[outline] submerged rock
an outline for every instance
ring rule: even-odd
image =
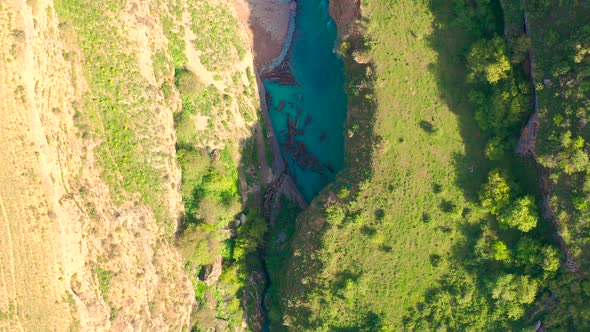
[[[277,112],[281,112],[285,107],[286,105],[285,101],[281,101],[277,109]]]

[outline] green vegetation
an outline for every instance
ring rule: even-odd
[[[276,267],[284,277],[272,276],[275,300],[271,304],[271,326],[287,326],[293,330],[453,330],[522,330],[541,320],[554,327],[572,330],[578,320],[589,317],[582,298],[587,296],[587,280],[570,275],[563,267],[551,222],[541,218],[539,208],[542,199],[535,166],[514,153],[522,127],[533,110],[530,79],[527,70],[529,47],[536,43],[523,33],[523,8],[509,2],[504,9],[499,1],[363,1],[367,24],[340,49],[347,63],[350,115],[346,165],[327,195],[319,197],[309,210],[299,215],[295,232],[284,258],[288,266]],[[566,124],[567,131],[556,144],[545,144],[544,149],[553,149],[542,163],[561,170],[560,180],[571,185],[572,176],[586,171],[585,138],[579,127],[583,115],[578,104],[570,119],[563,115],[550,118],[554,126]],[[577,86],[583,85],[584,70],[558,68],[571,79],[569,97],[585,102]],[[587,52],[582,39],[589,34],[579,33],[568,51],[560,50],[560,56],[570,54],[574,63],[583,63]],[[588,201],[580,184],[571,203],[573,213],[587,213]],[[352,55],[373,59],[370,67],[352,61]],[[588,6],[561,2],[563,6]],[[560,7],[552,2],[546,8]],[[535,7],[542,1],[531,1]]]
[[[439,98],[440,79],[429,67],[436,66],[437,54],[432,48],[432,43],[446,44],[448,48],[466,49],[464,34],[439,41],[431,40],[433,20],[429,6],[411,1],[392,2],[372,1],[364,3],[363,13],[367,15],[369,23],[364,32],[367,40],[349,40],[351,54],[365,54],[374,60],[375,68],[360,66],[347,57],[349,102],[349,125],[354,131],[347,142],[347,164],[334,186],[335,192],[340,194],[342,187],[349,187],[349,195],[340,195],[336,202],[322,202],[325,207],[313,208],[296,222],[300,227],[292,243],[295,253],[290,259],[287,286],[281,289],[286,323],[298,330],[337,329],[401,329],[404,313],[423,298],[428,288],[455,268],[450,260],[454,247],[464,239],[461,229],[471,215],[477,216],[475,204],[464,196],[464,187],[471,189],[473,197],[486,173],[485,159],[472,153],[483,149],[477,138],[483,136],[466,106],[450,111],[446,100]],[[464,92],[466,75],[464,54],[462,66],[442,63],[450,78],[461,78],[462,82],[444,82],[446,86],[458,91],[444,91],[448,98],[454,98]],[[467,96],[463,96],[451,106],[468,103]],[[449,171],[449,165],[456,167],[458,176]],[[470,137],[469,145],[463,144],[463,137]],[[317,248],[315,253],[306,248]],[[310,228],[319,231],[309,233]]]
[[[587,150],[587,143],[590,138],[586,125],[590,103],[590,84],[588,84],[588,72],[590,68],[590,23],[588,19],[590,12],[590,4],[582,1],[559,2],[555,1],[535,1],[526,4],[530,23],[532,45],[536,53],[536,71],[538,100],[540,111],[540,128],[537,149],[539,162],[549,170],[549,181],[554,188],[550,203],[561,226],[560,232],[564,238],[574,260],[583,268],[587,268],[590,261],[587,223],[588,213],[587,202],[590,194],[589,177],[590,167]]]
[[[154,115],[158,107],[156,103],[158,91],[145,88],[145,82],[139,71],[136,57],[133,52],[133,45],[123,36],[119,26],[109,19],[111,15],[117,15],[121,5],[119,1],[106,0],[98,1],[80,1],[60,0],[55,2],[55,8],[64,28],[76,32],[77,42],[82,52],[85,79],[88,84],[88,91],[84,96],[82,108],[74,117],[83,137],[87,137],[102,143],[95,149],[103,177],[120,200],[128,198],[128,194],[140,193],[144,204],[151,206],[158,221],[171,228],[173,224],[168,222],[162,187],[161,172],[157,167],[159,161],[164,157],[153,142],[141,138],[153,134],[149,129],[157,127],[157,120]]]
[[[275,216],[273,224],[269,231],[266,250],[266,266],[272,284],[270,285],[266,299],[270,302],[268,316],[269,314],[269,331],[279,331],[283,329],[281,324],[284,313],[281,304],[281,291],[289,287],[290,278],[285,278],[288,268],[285,262],[289,257],[293,255],[292,248],[289,243],[288,239],[291,239],[295,232],[295,223],[293,223],[293,217],[299,214],[301,210],[296,204],[282,197],[280,204],[281,208]]]
[[[228,127],[233,120],[232,108],[236,102],[247,123],[253,123],[257,101],[252,73],[249,67],[245,73],[235,68],[235,64],[243,58],[245,50],[243,43],[238,37],[238,25],[226,6],[213,5],[207,2],[190,3],[191,29],[197,37],[194,41],[195,47],[202,52],[199,60],[206,68],[214,73],[216,82],[230,77],[233,85],[222,91],[213,84],[205,85],[197,75],[188,69],[184,41],[181,37],[184,32],[168,23],[176,20],[174,13],[163,19],[165,32],[169,39],[168,51],[172,56],[174,66],[172,84],[178,90],[182,106],[174,116],[177,138],[177,155],[182,171],[181,191],[185,210],[185,215],[179,235],[178,246],[185,260],[185,269],[194,287],[198,308],[193,314],[193,329],[198,331],[219,328],[216,324],[218,319],[226,321],[230,329],[240,328],[245,317],[252,320],[261,285],[257,282],[248,282],[254,270],[261,268],[257,252],[267,230],[267,224],[259,211],[260,200],[256,197],[249,197],[247,205],[243,205],[239,184],[239,170],[244,169],[246,184],[250,187],[258,180],[245,168],[258,166],[257,146],[253,139],[238,141],[234,128]],[[244,77],[250,80],[246,85],[241,81]]]
[[[227,142],[222,150],[208,149],[203,147],[198,135],[210,137],[197,132],[191,117],[197,114],[210,114],[212,108],[221,109],[229,107],[214,86],[203,88],[196,76],[188,70],[176,69],[175,84],[181,95],[182,109],[175,117],[178,138],[177,145],[177,154],[182,169],[183,179],[181,189],[186,216],[178,244],[186,262],[185,268],[193,284],[201,313],[196,315],[195,327],[205,329],[212,327],[209,316],[200,317],[210,309],[205,305],[213,298],[217,304],[213,310],[216,317],[226,320],[231,328],[241,325],[244,313],[240,302],[250,270],[249,256],[255,252],[266,231],[266,223],[253,208],[243,209],[238,186],[238,168],[234,160],[236,150],[232,142]],[[206,269],[214,268],[214,264],[220,264],[221,274],[211,287],[203,282],[208,276],[203,274]],[[237,223],[245,217],[246,223],[238,227]]]
[[[181,193],[185,210],[177,242],[198,303],[192,317],[195,330],[214,330],[219,318],[232,330],[241,328],[245,317],[251,328],[261,294],[268,294],[270,330],[318,331],[341,330],[381,331],[414,330],[523,330],[541,320],[548,330],[590,330],[590,282],[584,273],[572,274],[562,264],[566,247],[583,272],[589,265],[590,167],[587,121],[590,104],[590,5],[582,1],[529,0],[524,8],[515,2],[490,0],[362,1],[365,18],[338,50],[346,62],[347,88],[350,106],[345,166],[334,183],[303,212],[284,199],[270,229],[262,215],[260,191],[252,190],[259,180],[258,163],[272,161],[267,146],[263,153],[255,140],[229,135],[235,105],[250,126],[257,120],[255,78],[251,68],[236,70],[236,64],[244,59],[246,52],[237,21],[225,5],[202,2],[158,1],[167,48],[155,50],[151,56],[158,88],[146,87],[132,44],[111,20],[123,6],[115,0],[87,1],[58,0],[54,3],[64,31],[75,31],[88,89],[74,119],[83,137],[99,143],[95,150],[103,177],[121,202],[139,193],[143,204],[152,207],[157,220],[171,228],[165,206],[161,161],[168,157],[148,137],[153,134],[162,97],[174,113],[177,157],[182,171]],[[540,122],[536,159],[543,168],[514,155],[521,129],[538,105]],[[213,74],[213,82],[205,82],[190,70],[187,46],[197,49],[200,63]],[[107,295],[113,274],[98,265],[96,272],[100,293]],[[543,191],[551,189],[548,205],[555,213],[557,227],[542,216]],[[535,83],[530,76],[529,48],[535,52]],[[265,265],[272,283],[269,289],[262,288]],[[530,37],[523,32],[525,14],[530,20]],[[548,181],[545,189],[538,190],[539,176]],[[556,231],[566,240],[564,246],[553,238]],[[13,315],[11,307],[8,312],[0,312],[0,320]],[[354,59],[371,59],[371,65],[357,63]],[[98,213],[91,205],[88,212],[98,220]],[[187,32],[195,37],[187,44]]]
[[[191,0],[189,9],[191,16],[191,27],[195,34],[196,38],[193,42],[195,49],[201,52],[200,60],[207,69],[212,72],[218,72],[221,70],[227,70],[227,67],[234,63],[243,59],[245,54],[244,42],[239,38],[239,26],[237,21],[231,14],[226,6],[212,4],[206,1],[192,2]]]
[[[590,3],[582,1],[537,1],[527,1],[526,8],[531,33],[531,44],[535,52],[536,61],[535,65],[536,89],[538,100],[540,127],[537,143],[537,154],[539,163],[547,169],[547,184],[551,191],[548,204],[553,211],[559,226],[557,230],[565,241],[565,246],[569,251],[570,257],[579,267],[578,273],[561,273],[551,284],[551,292],[544,293],[540,299],[546,303],[539,315],[549,330],[589,330],[588,279],[585,275],[590,261],[588,242],[588,205],[590,189],[588,179],[589,169],[587,143],[590,138],[586,126],[588,115],[590,95],[590,86],[588,82],[590,35]]]
[[[243,70],[236,64],[245,58],[246,48],[240,34],[238,23],[227,6],[206,2],[185,2],[173,0],[158,1],[153,8],[160,17],[164,34],[168,41],[166,49],[154,49],[151,56],[157,87],[152,87],[141,74],[134,43],[127,39],[121,23],[114,19],[123,9],[124,3],[110,0],[92,1],[59,0],[55,4],[64,31],[76,36],[88,89],[81,106],[74,118],[83,137],[100,143],[95,150],[102,175],[121,202],[131,199],[135,193],[140,193],[142,203],[152,208],[159,222],[169,228],[171,236],[174,225],[167,214],[163,161],[169,161],[156,140],[149,139],[161,125],[158,115],[162,110],[162,95],[168,111],[173,110],[177,137],[177,157],[182,170],[181,191],[185,212],[177,243],[185,259],[185,268],[193,285],[199,306],[193,314],[194,330],[215,328],[217,319],[225,320],[230,328],[241,327],[244,317],[244,308],[252,311],[258,298],[244,294],[259,293],[258,286],[247,282],[257,264],[257,251],[266,231],[266,221],[260,216],[258,200],[252,199],[244,207],[239,187],[240,156],[251,166],[257,167],[256,145],[251,142],[240,142],[233,126],[234,116],[232,108],[237,100],[239,110],[251,125],[256,119],[257,96],[252,69]],[[206,84],[188,68],[198,60],[214,74],[216,85]],[[112,279],[112,273],[98,266],[96,272],[101,293],[106,296]],[[188,59],[186,51],[189,32],[194,33],[193,45],[200,53],[199,59]],[[221,91],[228,77],[232,84]],[[185,15],[191,19],[187,26],[183,21]],[[255,180],[251,176],[247,183],[250,187]]]
[[[186,56],[185,51],[186,45],[183,38],[184,32],[183,26],[175,27],[173,18],[168,16],[162,17],[162,23],[165,35],[168,39],[168,50],[171,56],[176,67],[179,67],[185,64],[188,60]]]
[[[13,318],[15,315],[15,308],[13,304],[11,304],[7,307],[9,308],[5,311],[4,310],[0,311],[0,321],[7,321],[13,319]]]
[[[99,266],[96,270],[98,280],[99,284],[99,288],[102,295],[102,296],[106,298],[110,286],[110,282],[112,278],[112,276],[110,272]]]

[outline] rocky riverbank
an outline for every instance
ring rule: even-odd
[[[294,21],[294,1],[284,0],[234,0],[233,5],[243,25],[247,28],[255,60],[255,64],[258,69],[262,68],[276,62],[275,60],[282,55],[284,48],[285,42],[293,32],[290,22]]]

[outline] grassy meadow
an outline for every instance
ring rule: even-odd
[[[374,62],[374,67],[359,66],[347,58],[350,102],[346,165],[345,169],[330,189],[335,195],[324,195],[310,211],[299,217],[298,236],[303,243],[295,243],[288,273],[293,276],[303,275],[302,286],[295,281],[285,288],[300,286],[286,291],[286,298],[302,296],[311,291],[303,303],[283,304],[288,318],[286,323],[297,329],[303,326],[330,326],[334,328],[383,326],[387,330],[399,330],[409,308],[422,300],[427,290],[438,282],[451,268],[449,261],[459,243],[464,241],[471,220],[478,220],[473,201],[488,169],[482,151],[482,135],[469,111],[469,103],[463,93],[465,70],[459,57],[470,41],[469,34],[451,34],[437,29],[445,18],[435,17],[428,3],[409,1],[368,1],[363,3],[363,14],[366,18],[366,39],[350,42]],[[451,6],[441,4],[440,14],[444,16]],[[304,317],[311,313],[307,322]]]

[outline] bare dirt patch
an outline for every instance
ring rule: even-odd
[[[0,226],[0,302],[0,329],[41,330],[66,330],[78,320],[75,302],[68,301],[71,295],[67,281],[67,274],[83,265],[78,254],[81,250],[79,241],[81,237],[79,223],[68,223],[67,214],[59,202],[68,183],[64,180],[60,163],[68,150],[54,150],[52,145],[64,137],[55,136],[54,128],[44,128],[49,111],[59,117],[58,90],[72,88],[56,82],[62,82],[64,72],[63,63],[50,61],[54,44],[47,41],[48,30],[35,29],[32,9],[23,1],[14,1],[8,6],[0,6],[0,78],[0,160]],[[47,27],[46,17],[39,15],[35,24]],[[49,83],[42,80],[50,70],[55,72]],[[47,5],[42,1],[38,1],[37,6]]]
[[[209,117],[201,115],[195,115],[193,116],[192,117],[194,123],[195,129],[195,130],[200,131],[202,131],[206,129],[208,125]]]
[[[288,2],[279,0],[233,0],[233,4],[240,20],[248,29],[248,34],[252,44],[255,62],[257,69],[269,63],[280,54],[282,48],[285,40],[289,25],[290,6]]]

